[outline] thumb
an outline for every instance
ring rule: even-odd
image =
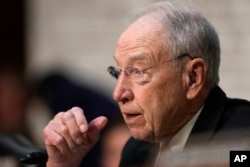
[[[107,118],[103,116],[100,116],[94,119],[89,123],[88,136],[89,140],[93,142],[95,142],[99,140],[101,130],[107,125],[108,121],[108,119]]]

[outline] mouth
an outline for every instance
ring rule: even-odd
[[[133,124],[139,123],[140,119],[144,118],[143,117],[143,115],[139,113],[123,113],[125,121],[128,125],[132,125]]]

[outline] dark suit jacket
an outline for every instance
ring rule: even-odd
[[[227,142],[240,140],[244,138],[249,138],[250,134],[250,102],[245,100],[227,98],[225,94],[217,85],[210,93],[207,99],[204,107],[200,114],[194,126],[188,139],[184,149],[188,149],[198,145],[209,145],[209,143]],[[153,161],[152,161],[157,153],[158,144],[149,143],[149,142],[140,141],[130,138],[123,150],[122,157],[120,164],[120,167],[134,167],[145,166],[145,164],[150,164],[148,161],[152,164],[147,166],[152,166]],[[230,150],[230,147],[227,149]]]

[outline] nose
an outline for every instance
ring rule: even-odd
[[[118,102],[122,102],[123,104],[129,101],[133,100],[134,97],[133,92],[131,88],[131,84],[128,80],[128,78],[127,78],[123,75],[121,75],[118,79],[117,83],[113,92],[113,99]]]

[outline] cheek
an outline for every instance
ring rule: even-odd
[[[139,88],[134,90],[136,91],[134,92],[135,96],[136,104],[143,113],[145,121],[144,128],[148,131],[152,131],[152,125],[154,121],[154,117],[155,111],[154,113],[155,107],[156,105],[157,107],[156,101],[158,100],[154,100],[156,97],[155,92],[150,89],[148,89],[144,87],[144,89]]]
[[[146,122],[146,128],[150,131],[155,131],[156,126],[155,124],[160,125],[158,124],[163,121],[159,120],[162,119],[164,109],[162,107],[166,105],[161,104],[166,101],[162,99],[166,99],[163,94],[162,92],[156,91],[156,89],[149,89],[145,90],[145,89],[140,93],[138,93],[138,95],[141,95],[137,97],[137,102],[138,106],[142,109],[144,113],[144,117]]]
[[[141,94],[142,96],[138,97],[138,103],[143,109],[146,122],[147,130],[148,128],[151,132],[152,130],[156,136],[161,136],[163,131],[167,133],[169,132],[169,127],[175,116],[178,109],[179,103],[181,102],[182,96],[181,91],[183,94],[182,88],[178,81],[169,82],[169,79],[168,82],[162,83],[151,87],[146,90],[143,90]]]

